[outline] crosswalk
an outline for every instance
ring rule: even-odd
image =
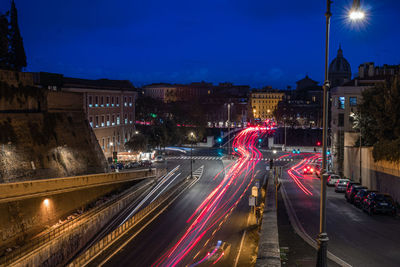
[[[224,159],[222,157],[206,156],[193,156],[192,159],[195,160],[220,160]],[[173,156],[169,157],[166,157],[167,160],[189,160],[192,158],[189,156]],[[293,159],[287,158],[283,158],[281,159],[272,159],[275,161],[288,162],[293,161]],[[257,158],[250,158],[251,161],[257,160],[266,161],[270,161],[270,158],[261,158],[263,159]]]

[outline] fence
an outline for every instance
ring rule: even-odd
[[[141,189],[144,188],[154,181],[153,180],[145,182],[140,188],[133,188],[129,190],[122,196],[114,198],[109,201],[103,203],[99,206],[82,215],[71,221],[65,223],[41,236],[34,239],[26,245],[18,248],[6,255],[0,258],[0,266],[6,266],[32,251],[42,246],[47,243],[51,240],[60,236],[64,233],[72,230],[80,226],[81,228],[84,224],[88,224],[92,223],[100,217],[104,216],[106,206],[111,208],[111,209],[118,206],[121,210],[123,205],[119,207],[121,201],[129,202],[129,200],[135,197],[139,194]]]
[[[185,179],[167,191],[167,193],[150,204],[141,210],[123,224],[110,233],[79,256],[79,257],[72,261],[72,263],[68,266],[83,266],[105,249],[112,244],[124,234],[128,230],[157,208],[160,205],[172,197],[178,192],[183,191],[182,188],[191,183],[195,181],[192,180]]]

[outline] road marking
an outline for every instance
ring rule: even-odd
[[[246,222],[246,227],[242,236],[240,245],[238,253],[235,259],[234,266],[235,267],[237,266],[240,255],[244,241],[245,236],[246,234],[246,230],[248,226],[250,218],[250,212],[248,215],[247,224]]]

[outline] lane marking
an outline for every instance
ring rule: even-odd
[[[235,267],[237,267],[238,262],[240,255],[243,245],[246,233],[250,218],[250,212],[248,215],[247,224],[246,222],[246,227],[242,236],[240,245],[238,253],[235,259],[234,266]]]

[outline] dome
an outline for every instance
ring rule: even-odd
[[[351,80],[351,67],[349,63],[343,56],[343,51],[339,45],[338,53],[336,58],[331,61],[329,68],[329,79],[331,82],[331,87],[339,86],[340,85],[349,80]]]

